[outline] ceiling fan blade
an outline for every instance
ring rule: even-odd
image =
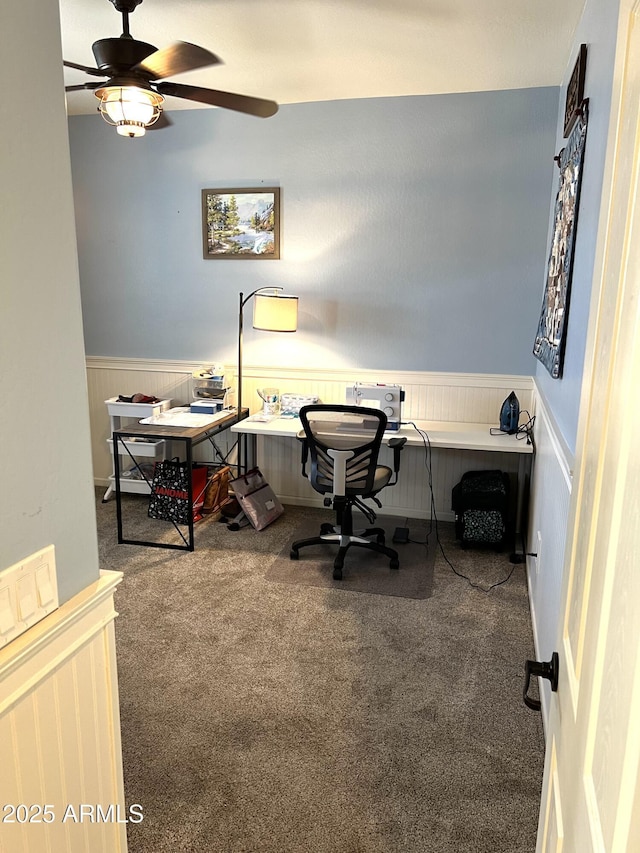
[[[154,87],[160,94],[182,98],[237,111],[264,118],[274,115],[278,110],[278,104],[272,101],[215,90],[168,82],[154,84]]]
[[[98,81],[96,82],[88,82],[81,84],[66,86],[65,89],[66,92],[86,90],[94,90],[99,88],[105,85],[109,81]]]
[[[133,66],[132,71],[141,71],[152,80],[161,79],[198,68],[212,65],[221,64],[221,60],[212,53],[204,48],[185,42],[177,42],[170,46],[156,51],[148,56],[141,62]]]
[[[97,68],[94,68],[79,64],[64,60],[63,61],[63,65],[66,67],[73,68],[84,72],[91,75],[104,77],[104,72]]]

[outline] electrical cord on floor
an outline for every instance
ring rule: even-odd
[[[412,421],[406,421],[401,424],[412,426],[422,439],[425,450],[425,464],[430,496],[430,524],[424,542],[409,539],[413,543],[428,546],[430,537],[435,531],[435,539],[443,558],[455,575],[467,581],[469,586],[487,594],[493,589],[508,582],[512,575],[516,564],[514,564],[506,577],[486,587],[476,583],[463,573],[457,570],[446,554],[440,538],[433,487],[432,466],[432,449],[430,440],[426,431],[422,430]],[[530,417],[528,423],[532,424],[534,419]]]

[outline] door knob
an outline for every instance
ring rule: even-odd
[[[551,684],[551,690],[556,693],[558,686],[558,681],[559,659],[558,653],[554,652],[549,662],[543,662],[528,660],[525,663],[525,681],[523,691],[523,696],[524,702],[530,709],[538,711],[542,708],[539,700],[528,697],[528,693],[531,676],[547,678]]]

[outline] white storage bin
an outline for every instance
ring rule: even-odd
[[[120,455],[127,455],[126,450],[136,457],[163,457],[165,444],[164,440],[145,441],[129,439],[125,440],[120,439],[118,443],[119,451]],[[113,453],[113,439],[109,438],[107,441]]]
[[[138,420],[155,415],[162,411],[171,408],[172,400],[161,400],[155,403],[136,403],[120,402],[116,396],[105,401],[109,415],[117,417],[123,417],[134,418]]]

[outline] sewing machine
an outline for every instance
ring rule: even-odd
[[[375,383],[370,384],[364,383],[356,383],[346,387],[346,404],[361,406],[382,410],[387,416],[388,421],[387,430],[399,430],[401,423],[401,405],[404,400],[404,392],[400,385]]]

